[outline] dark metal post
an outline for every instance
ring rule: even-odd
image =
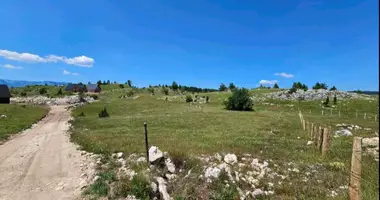
[[[148,141],[148,137],[147,124],[148,123],[144,122],[145,135],[145,139],[146,153],[147,161],[149,164],[149,156]]]

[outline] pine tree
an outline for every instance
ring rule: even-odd
[[[275,83],[273,87],[273,88],[278,89],[279,87],[277,83]]]

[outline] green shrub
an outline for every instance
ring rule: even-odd
[[[124,85],[123,84],[119,84],[119,88],[122,88],[120,89],[124,88]]]
[[[19,94],[23,97],[27,96],[27,93],[26,92],[22,92]]]
[[[222,92],[227,90],[227,88],[222,82],[219,88],[219,91]]]
[[[333,102],[334,105],[338,104],[337,103],[337,99],[336,95],[334,95]]]
[[[326,100],[323,102],[324,106],[328,106],[329,102],[329,96],[327,96]]]
[[[85,116],[84,112],[82,112],[77,116],[84,117]]]
[[[103,108],[99,114],[99,118],[109,117],[109,115],[105,107],[104,110]]]
[[[275,83],[273,87],[274,89],[278,89],[279,87],[277,83]]]
[[[247,89],[243,88],[241,89],[237,89],[233,91],[232,96],[229,97],[227,101],[224,102],[224,104],[227,110],[247,111],[252,111],[253,109],[253,102],[249,95],[249,91]]]
[[[133,90],[129,90],[129,92],[128,90],[126,94],[127,96],[128,97],[132,97],[134,95],[134,91]]]
[[[163,86],[162,90],[164,94],[165,95],[169,95],[169,91],[168,88],[164,87]]]
[[[62,95],[63,94],[62,89],[63,88],[59,88],[58,93],[57,91],[57,95]]]
[[[39,94],[41,94],[42,95],[47,93],[47,89],[45,88],[40,88],[39,90]]]
[[[209,101],[209,96],[206,96],[206,103],[210,102]]]
[[[192,102],[193,100],[192,96],[190,95],[186,95],[185,100],[187,102]]]
[[[142,175],[140,174],[138,174],[134,176],[131,183],[131,193],[140,199],[149,199],[150,189],[149,183],[147,179]]]
[[[94,94],[92,94],[89,96],[95,100],[97,100],[99,98],[98,95]]]

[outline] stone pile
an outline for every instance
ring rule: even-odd
[[[60,98],[51,98],[43,96],[23,97],[17,97],[11,98],[11,103],[24,103],[42,105],[70,105],[83,103],[78,95],[74,95],[76,96],[67,96]],[[86,96],[85,95],[84,100],[89,103],[96,101],[91,97],[87,96]]]
[[[332,91],[321,89],[317,89],[319,90],[308,90],[306,91],[302,90],[298,90],[295,92],[291,94],[289,94],[288,90],[281,91],[265,94],[263,95],[267,98],[273,99],[288,100],[325,100],[327,96],[331,96],[329,97],[332,98],[336,96],[338,100],[347,99],[369,99],[371,98],[367,95],[362,95],[355,93],[340,91]]]

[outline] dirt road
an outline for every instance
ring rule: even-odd
[[[70,112],[66,110],[64,106],[52,106],[48,116],[41,121],[34,127],[26,131],[0,146],[0,200],[21,200],[34,199],[42,200],[75,199],[80,196],[80,189],[85,183],[82,167],[86,162],[86,158],[76,149],[75,145],[69,142],[69,137],[67,133],[69,126],[67,123],[70,117]]]

